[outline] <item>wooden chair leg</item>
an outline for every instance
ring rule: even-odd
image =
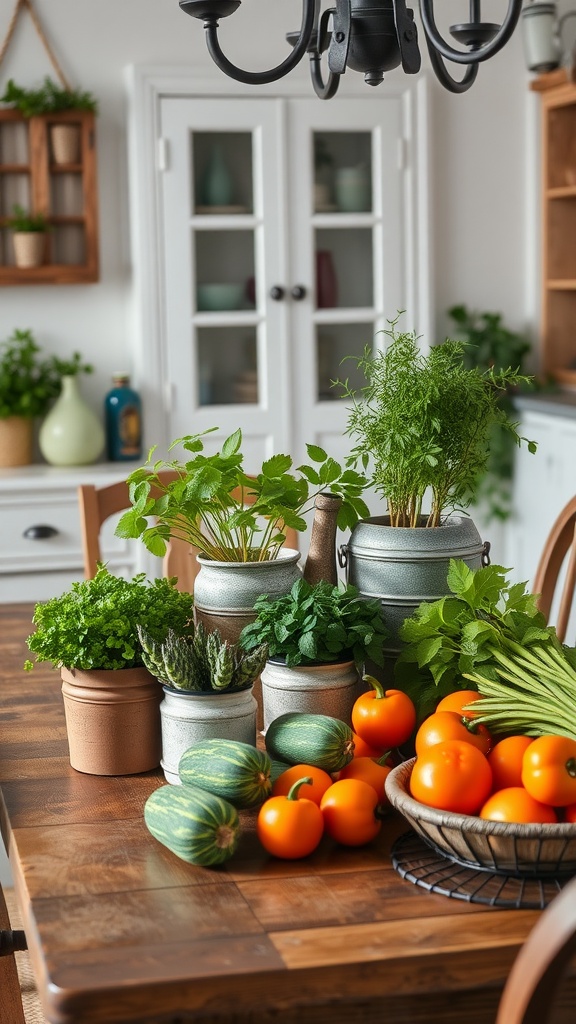
[[[0,1020],[14,1024],[25,1024],[19,981],[13,949],[26,949],[24,932],[12,932],[3,892],[0,885]]]

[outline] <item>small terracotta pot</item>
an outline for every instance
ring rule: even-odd
[[[46,243],[46,235],[44,231],[29,231],[25,232],[14,232],[13,236],[14,254],[16,266],[20,268],[32,268],[42,265],[44,258]]]
[[[33,455],[33,422],[32,418],[16,416],[0,419],[0,466],[5,467],[23,466],[31,464]]]
[[[122,669],[110,671],[69,669],[62,666],[61,675],[71,766],[80,772],[97,775],[129,775],[149,771],[159,766],[161,754],[160,703],[163,693],[156,679],[144,668]]]
[[[73,164],[78,162],[80,158],[80,130],[78,124],[52,124],[50,135],[51,139],[52,156],[55,164]]]

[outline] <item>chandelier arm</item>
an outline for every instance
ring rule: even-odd
[[[324,100],[331,99],[336,93],[339,87],[341,76],[330,71],[326,82],[323,81],[321,66],[321,55],[317,50],[310,53],[310,66],[311,78],[315,93],[319,98]]]
[[[419,0],[419,10],[427,41],[429,52],[431,43],[446,60],[462,64],[476,64],[492,57],[509,41],[517,25],[522,10],[523,0],[509,0],[506,16],[494,38],[477,49],[470,51],[457,50],[445,41],[440,34],[435,23],[433,8],[433,0]]]
[[[204,20],[204,25],[208,50],[215,64],[229,77],[244,84],[260,85],[275,82],[289,73],[301,60],[308,48],[315,25],[316,5],[316,0],[303,0],[302,22],[298,39],[289,55],[277,66],[267,71],[261,72],[249,72],[239,68],[230,61],[223,53],[218,38],[218,23],[217,16],[211,14],[206,16]]]
[[[446,67],[443,58],[437,51],[427,38],[427,45],[431,63],[435,74],[441,85],[446,89],[451,92],[459,94],[466,92],[473,84],[477,76],[479,68],[479,64],[469,64],[462,79],[458,80],[454,79]]]

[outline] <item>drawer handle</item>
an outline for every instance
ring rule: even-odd
[[[26,529],[23,535],[26,539],[35,540],[40,540],[49,538],[58,535],[58,530],[52,526],[46,525],[33,525]]]

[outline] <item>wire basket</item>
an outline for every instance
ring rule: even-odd
[[[386,780],[386,793],[393,807],[401,813],[421,838],[438,853],[459,864],[499,874],[527,877],[548,878],[576,874],[576,823],[544,824],[520,824],[490,821],[473,816],[442,811],[416,801],[410,794],[410,777],[415,758],[404,762],[391,771]]]

